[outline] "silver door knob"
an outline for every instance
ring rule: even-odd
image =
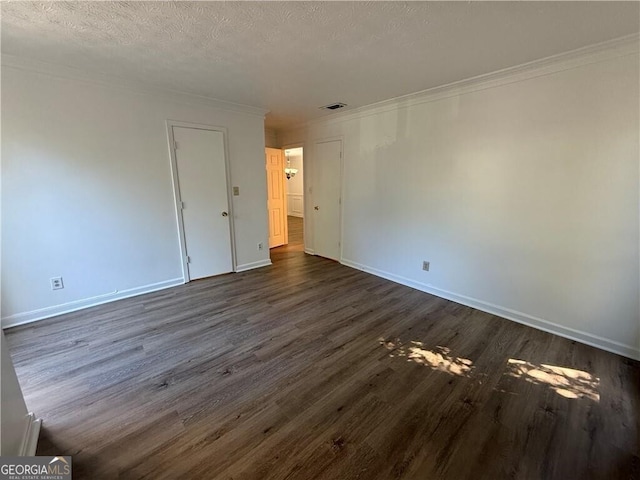
[[[318,211],[319,210],[319,206],[314,206],[314,210]]]
[[[229,216],[228,215],[228,213],[226,212],[222,212],[222,216],[225,217]]]

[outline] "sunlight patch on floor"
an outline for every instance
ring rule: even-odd
[[[536,384],[547,385],[558,394],[566,398],[587,398],[598,402],[600,398],[598,389],[599,385],[599,379],[584,371],[563,367],[545,364],[537,365],[521,360],[515,359],[508,359],[508,375],[517,378],[522,378],[529,382]]]
[[[404,344],[398,339],[391,341],[380,339],[380,344],[390,351],[389,357],[406,358],[406,362],[411,362],[425,366],[435,370],[458,376],[469,376],[473,368],[473,362],[469,359],[453,356],[449,348],[441,346],[437,346],[431,350],[424,347],[423,343],[418,341],[412,341],[408,344]]]

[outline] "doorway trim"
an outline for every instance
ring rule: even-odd
[[[180,127],[219,132],[223,134],[225,173],[225,178],[227,189],[227,198],[229,214],[230,239],[232,271],[236,272],[237,264],[233,204],[229,156],[227,136],[228,137],[227,127],[215,126],[175,120],[167,119],[166,123],[172,182],[176,220],[178,229],[179,247],[183,279],[183,283],[190,282],[187,263],[186,240],[182,210],[177,163],[175,148],[175,141],[173,131],[173,127]]]
[[[313,249],[309,249],[307,239],[312,237],[308,237],[309,229],[311,227],[312,222],[308,222],[309,217],[308,214],[308,200],[311,196],[309,193],[309,181],[308,174],[304,172],[303,179],[303,201],[304,205],[303,210],[303,249],[305,253],[314,255]],[[305,142],[294,142],[296,143],[287,144],[280,147],[283,152],[288,149],[301,148],[303,149],[303,155],[302,159],[303,171],[307,166],[307,162],[308,154]]]

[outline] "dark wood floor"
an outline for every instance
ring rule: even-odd
[[[287,251],[304,251],[303,228],[303,218],[292,216],[287,216],[288,226],[288,244],[284,246]]]
[[[38,454],[73,455],[75,478],[218,479],[624,479],[639,478],[640,462],[638,455],[640,368],[639,363],[508,321],[300,252],[275,248],[271,267],[209,279],[8,330],[7,337],[29,408],[45,419]]]

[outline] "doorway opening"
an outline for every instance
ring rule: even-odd
[[[288,248],[293,251],[304,251],[304,179],[303,156],[303,147],[284,149],[285,157],[285,164],[294,174],[289,176],[286,183],[287,189],[287,219],[289,235],[288,244]]]
[[[268,188],[269,228],[269,243],[270,251],[285,251],[289,252],[304,251],[304,175],[303,146],[281,149],[266,148]]]

